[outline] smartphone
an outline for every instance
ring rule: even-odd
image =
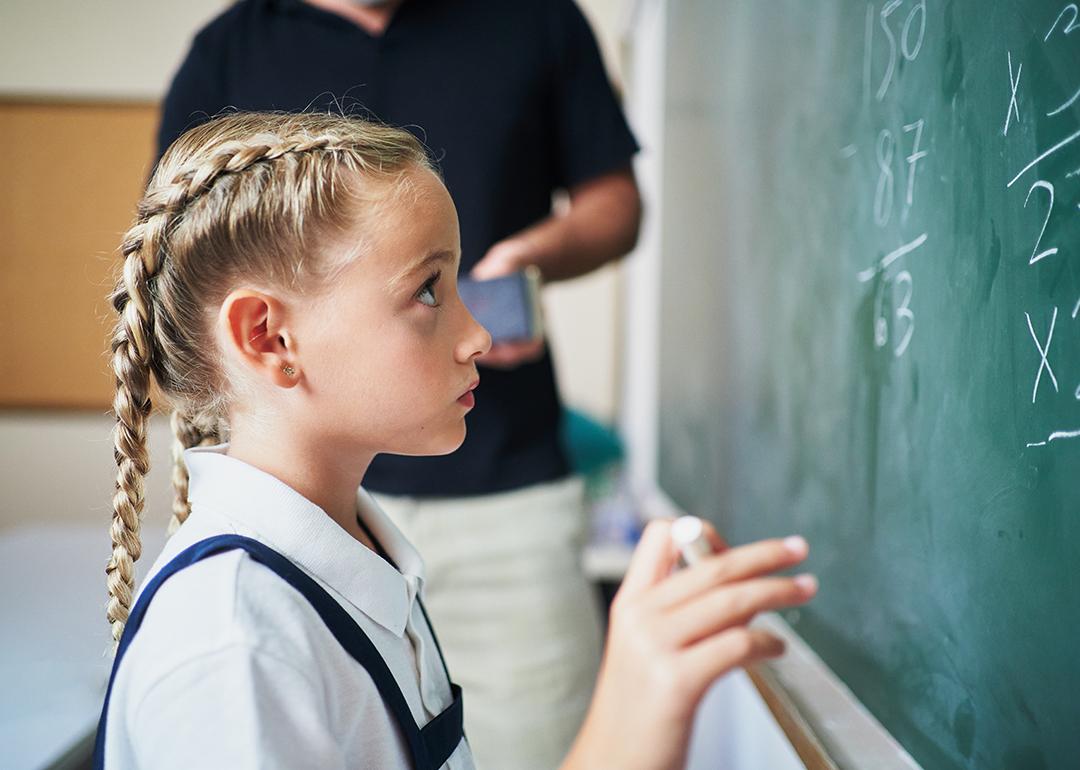
[[[464,277],[458,279],[458,291],[463,302],[473,315],[491,334],[494,343],[532,341],[541,338],[543,334],[540,293],[540,273],[538,267],[530,266],[523,271],[489,280],[477,281]]]

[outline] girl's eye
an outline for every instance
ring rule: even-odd
[[[439,307],[440,304],[437,299],[434,289],[441,275],[441,271],[437,271],[429,277],[415,297],[423,304],[430,307]]]

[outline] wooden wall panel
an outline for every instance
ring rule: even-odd
[[[129,224],[152,159],[158,107],[153,104],[121,104],[0,102],[0,145],[4,153],[0,191],[0,368],[0,408],[65,408],[105,410],[111,405],[113,384],[106,352],[113,316],[106,300],[118,262],[118,243]]]

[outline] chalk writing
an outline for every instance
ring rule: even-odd
[[[922,49],[927,36],[927,15],[926,0],[889,0],[876,12],[873,2],[866,5],[863,69],[864,101],[869,104],[871,91],[878,102],[882,102],[901,73],[900,61],[914,62]],[[896,208],[900,209],[899,223],[906,224],[908,213],[916,203],[916,182],[920,167],[929,154],[924,137],[928,121],[922,116],[900,124],[899,131],[885,126],[879,130],[873,147],[876,169],[872,214],[874,222],[880,228],[888,227]],[[885,348],[892,341],[892,355],[899,359],[909,350],[915,330],[914,279],[912,269],[897,267],[895,274],[890,271],[891,266],[927,243],[928,233],[923,232],[890,251],[869,267],[857,272],[857,280],[864,284],[876,278],[873,300],[872,338],[876,348]],[[874,46],[875,37],[884,38],[884,68],[875,88]],[[898,142],[909,146],[899,165],[899,169],[893,169]],[[904,20],[897,35],[896,21],[902,13]],[[902,186],[898,196],[896,188],[898,177]]]
[[[1029,265],[1032,265],[1044,258],[1057,253],[1059,248],[1055,247],[1038,252],[1038,250],[1050,218],[1054,202],[1054,186],[1050,183],[1044,180],[1039,180],[1032,184],[1024,203],[1024,207],[1026,208],[1032,193],[1036,188],[1041,188],[1047,190],[1049,194],[1049,203],[1046,216],[1029,260]]]
[[[1010,87],[1010,99],[1003,131],[1003,135],[1007,136],[1010,124],[1010,118],[1014,115],[1018,124],[1021,120],[1017,100],[1017,90],[1019,87],[1023,64],[1019,63],[1014,80],[1011,52],[1008,52],[1008,63]]]
[[[1058,375],[1054,367],[1055,360],[1059,367],[1066,366],[1053,355],[1056,330],[1059,338],[1066,333],[1057,327],[1059,308],[1055,303],[1048,310],[1025,310],[1022,317],[1034,346],[1033,365],[1035,369],[1031,390],[1031,402],[1033,406],[1060,393]],[[1022,204],[1026,210],[1036,197],[1036,189],[1045,192],[1046,212],[1027,258],[1027,265],[1036,270],[1045,270],[1039,263],[1059,253],[1059,246],[1044,243],[1051,220],[1055,215],[1056,184],[1052,179],[1039,178],[1031,183]],[[1042,43],[1047,46],[1060,45],[1080,26],[1080,7],[1075,3],[1066,3],[1046,28]],[[1009,99],[1003,136],[1008,137],[1010,125],[1020,123],[1025,89],[1021,82],[1022,62],[1015,66],[1010,51],[1005,51],[1009,74]],[[1043,161],[1061,151],[1080,138],[1080,133],[1075,124],[1058,133],[1059,139],[1037,154],[1006,182],[1007,190]],[[1047,117],[1070,116],[1070,108],[1080,100],[1080,88],[1062,95],[1062,101],[1045,113]],[[1045,439],[1027,442],[1026,448],[1045,447],[1059,440],[1080,437],[1080,430],[1052,430]],[[1080,300],[1076,300],[1070,318],[1075,321],[1080,313]],[[1080,175],[1080,169],[1074,169],[1063,176],[1068,180]],[[1073,400],[1080,400],[1080,384],[1072,392]],[[1049,323],[1032,320],[1049,315]],[[1070,345],[1062,341],[1056,348],[1062,349]]]
[[[1035,403],[1042,374],[1045,369],[1050,377],[1054,390],[1058,392],[1058,383],[1048,359],[1049,352],[1053,337],[1057,318],[1057,309],[1055,305],[1045,345],[1041,344],[1035,331],[1029,314],[1025,312],[1028,328],[1040,357],[1039,367],[1035,379],[1032,395],[1032,403]]]

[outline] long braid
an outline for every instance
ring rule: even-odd
[[[111,525],[112,553],[106,567],[108,595],[107,616],[115,640],[119,641],[132,605],[135,585],[134,563],[141,556],[140,517],[144,505],[145,479],[150,467],[146,438],[148,419],[151,411],[150,374],[158,363],[153,346],[155,336],[153,283],[166,253],[166,238],[174,220],[195,198],[208,191],[224,175],[241,173],[254,165],[293,153],[346,151],[350,147],[333,134],[281,142],[225,142],[210,157],[175,174],[171,183],[148,190],[138,207],[136,221],[122,241],[123,274],[110,299],[119,317],[111,344],[115,388],[114,407],[117,422],[114,431],[114,455],[118,467]],[[174,502],[173,520],[179,524],[188,513],[186,467],[179,478],[174,467],[174,489],[184,500]],[[179,426],[178,442],[195,441],[186,423]]]
[[[206,431],[180,410],[174,410],[170,420],[174,438],[172,446],[172,479],[173,493],[172,515],[168,527],[170,537],[187,518],[191,510],[190,502],[188,498],[189,475],[182,453],[188,448],[216,443],[220,438],[215,431]]]
[[[146,445],[147,423],[151,409],[150,388],[150,342],[153,336],[152,299],[149,295],[147,261],[153,266],[155,259],[143,260],[143,235],[148,229],[149,221],[134,226],[122,246],[125,258],[122,282],[112,296],[113,305],[120,317],[111,344],[115,389],[113,409],[116,416],[114,432],[114,455],[118,468],[111,526],[112,553],[106,569],[109,598],[107,613],[114,640],[119,641],[131,607],[134,588],[134,562],[141,556],[140,517],[144,502],[144,479],[149,470],[149,457]]]

